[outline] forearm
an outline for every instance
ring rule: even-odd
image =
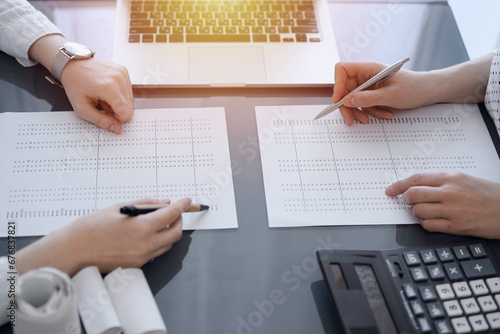
[[[75,274],[81,266],[78,256],[74,251],[70,236],[66,236],[59,230],[39,239],[35,242],[19,250],[16,256],[16,268],[20,275],[30,270],[31,270],[43,267],[53,267],[69,274],[70,276]]]
[[[489,72],[493,54],[488,54],[481,57],[453,66],[438,70],[431,71],[426,74],[427,78],[427,95],[426,97],[428,104],[438,103],[442,102],[447,103],[478,103],[484,101],[485,92],[489,76]]]

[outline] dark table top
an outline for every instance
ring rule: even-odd
[[[182,239],[168,252],[143,267],[167,327],[170,333],[335,333],[338,329],[331,316],[333,307],[315,257],[315,250],[321,248],[348,249],[384,249],[459,240],[467,238],[427,232],[417,225],[385,226],[352,226],[281,228],[269,229],[268,224],[260,157],[257,146],[251,146],[257,138],[257,131],[254,110],[255,105],[330,104],[332,88],[324,88],[144,89],[134,89],[136,108],[201,107],[225,107],[231,158],[235,165],[233,177],[239,228],[226,230],[184,231]],[[467,60],[467,55],[452,14],[447,4],[441,1],[392,3],[374,2],[336,2],[329,4],[337,41],[342,60],[375,60],[391,63],[409,56],[413,59],[405,68],[417,70],[428,70],[448,66]],[[46,71],[40,66],[24,68],[8,55],[0,52],[0,112],[47,111],[72,110],[63,90],[47,83],[44,78]],[[38,5],[55,14],[57,9],[66,8],[76,13],[83,8],[95,6],[113,6],[112,2],[75,1],[65,2],[48,1]],[[264,302],[280,291],[282,303],[263,310]],[[36,237],[24,237],[17,240],[18,248],[35,241]],[[6,254],[7,245],[5,240],[0,240],[0,254]],[[254,155],[242,154],[243,147],[254,147]],[[497,249],[498,242],[491,242]],[[5,325],[0,330],[8,330]]]

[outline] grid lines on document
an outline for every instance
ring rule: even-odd
[[[118,202],[146,197],[175,200],[184,197],[190,197],[195,201],[201,196],[215,196],[218,189],[214,182],[205,177],[199,177],[197,173],[207,173],[214,165],[214,154],[206,149],[212,142],[212,128],[209,118],[187,117],[183,119],[153,119],[133,121],[123,125],[123,133],[118,137],[85,122],[67,122],[40,124],[28,123],[19,125],[16,142],[16,150],[23,154],[12,162],[12,177],[28,179],[31,187],[9,188],[8,203],[12,208],[6,212],[9,218],[59,217],[76,217],[90,213]],[[217,211],[217,205],[213,204],[210,211]]]
[[[283,210],[290,213],[345,212],[383,210],[409,210],[400,198],[392,198],[385,196],[384,191],[389,185],[398,180],[420,172],[472,169],[476,168],[476,164],[472,156],[450,152],[440,152],[436,144],[453,142],[457,144],[466,140],[465,135],[459,126],[450,126],[460,120],[453,117],[403,117],[390,120],[370,119],[372,125],[368,131],[359,126],[357,131],[347,127],[342,119],[300,120],[273,120],[273,127],[280,130],[273,134],[274,144],[280,155],[276,160]]]
[[[149,197],[163,199],[176,199],[182,197],[189,197],[196,201],[200,195],[213,195],[216,185],[210,182],[197,182],[197,173],[199,169],[214,167],[214,158],[213,153],[204,151],[200,146],[212,144],[212,140],[210,118],[185,118],[183,119],[159,119],[138,121],[125,125],[124,132],[129,132],[141,135],[132,139],[111,137],[100,140],[99,144],[100,148],[98,177],[100,185],[98,199],[106,201],[112,199],[123,198],[124,193],[133,193],[132,198]],[[104,186],[108,178],[114,178],[123,171],[123,177],[127,177],[128,181],[119,181],[120,187],[115,187],[112,182]],[[135,145],[141,146],[131,155],[128,150],[116,153],[121,147],[126,149]]]

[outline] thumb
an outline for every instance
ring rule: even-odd
[[[383,101],[385,100],[384,93],[379,90],[371,90],[369,91],[362,91],[350,94],[347,95],[343,100],[346,107],[354,108],[358,107],[362,108],[369,107],[384,105]]]
[[[122,130],[120,122],[111,116],[100,111],[95,107],[89,104],[90,105],[82,105],[75,109],[75,113],[81,118],[90,122],[100,127],[101,128],[116,134],[120,134]]]

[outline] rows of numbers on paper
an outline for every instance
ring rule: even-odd
[[[220,127],[225,127],[224,109],[201,112],[195,109],[190,115],[151,110],[136,113],[133,120],[123,124],[123,134],[115,135],[64,113],[56,116],[48,113],[46,122],[20,122],[12,129],[13,139],[10,148],[12,152],[8,165],[9,184],[6,188],[7,216],[13,218],[78,217],[121,202],[145,198],[176,200],[188,196],[195,202],[210,204],[210,215],[219,212],[221,203],[229,204],[234,196],[231,183],[229,189],[222,189],[211,175],[225,167],[229,162],[229,155],[226,131],[221,132]]]
[[[259,107],[256,112],[266,193],[266,200],[271,223],[275,216],[279,220],[293,220],[292,226],[299,225],[299,220],[306,222],[314,217],[324,219],[332,217],[353,217],[357,221],[376,219],[380,213],[397,212],[398,217],[407,217],[412,208],[404,204],[401,197],[387,197],[384,190],[394,182],[418,173],[442,171],[460,171],[472,174],[477,173],[479,164],[474,152],[462,149],[471,142],[462,119],[457,116],[445,116],[425,114],[421,116],[408,113],[390,120],[371,118],[369,124],[358,124],[348,127],[340,116],[313,120],[318,110],[317,106],[288,106],[284,107]],[[366,219],[367,214],[373,215]]]
[[[345,124],[337,120],[297,121],[275,121],[275,127],[286,126],[283,131],[275,134],[275,143],[283,158],[277,160],[277,167],[283,179],[296,181],[282,183],[283,204],[286,211],[344,211],[381,209],[386,210],[407,210],[400,199],[390,198],[384,195],[384,191],[401,173],[408,169],[419,172],[463,168],[475,168],[475,163],[471,156],[463,155],[449,155],[427,156],[417,154],[413,156],[404,154],[397,147],[397,143],[416,142],[425,140],[434,134],[432,130],[415,128],[411,130],[398,129],[398,124],[439,123],[451,124],[453,119],[437,118],[431,119],[399,119],[398,122],[371,120],[372,124],[379,124],[378,129],[366,130],[345,130]],[[440,134],[442,141],[459,142],[465,140],[461,129],[448,129]]]
[[[37,124],[21,124],[18,131],[19,139],[16,143],[16,149],[27,153],[24,159],[14,160],[12,173],[21,177],[58,177],[60,182],[54,183],[54,187],[35,189],[28,188],[10,190],[9,203],[59,202],[63,199],[78,202],[92,201],[97,203],[101,201],[131,199],[144,197],[159,198],[177,198],[185,196],[196,199],[198,195],[213,195],[214,184],[209,182],[196,183],[196,170],[213,167],[215,163],[213,153],[194,152],[195,146],[202,144],[211,145],[210,119],[186,119],[184,120],[157,120],[137,121],[124,126],[124,132],[140,133],[140,137],[113,136],[85,123]],[[74,176],[85,177],[87,174],[94,174],[98,181],[82,187],[70,187],[66,186]],[[50,158],[44,152],[58,150],[63,154]],[[65,139],[68,134],[82,136],[78,139]],[[112,179],[121,178],[120,185],[113,185]],[[130,147],[139,147],[139,151],[131,151]],[[43,138],[55,136],[59,138],[50,140]],[[137,178],[129,177],[137,171]],[[40,138],[36,141],[32,140],[34,135]],[[182,179],[186,182],[179,182],[174,180]],[[128,185],[123,185],[123,180],[127,181]]]

